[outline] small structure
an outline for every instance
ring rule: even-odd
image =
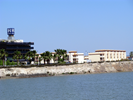
[[[133,57],[127,57],[128,60],[133,60]]]

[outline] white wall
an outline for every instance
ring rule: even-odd
[[[84,53],[68,53],[69,56],[69,60],[72,64],[73,62],[73,58],[74,58],[78,59],[78,63],[84,63]],[[74,54],[78,55],[75,57],[73,57]]]
[[[105,51],[103,52],[101,52],[89,53],[89,60],[93,61],[91,62],[96,61],[100,61],[100,57],[104,58],[105,61],[114,61],[124,59],[126,59],[126,52],[122,52],[116,51],[118,52],[114,51],[116,52],[108,51],[109,52]],[[103,54],[105,56],[100,56],[100,54]]]
[[[100,61],[100,54],[96,54],[94,55],[89,55],[89,60],[91,60],[91,62]]]
[[[78,63],[84,63],[84,54],[78,54]]]

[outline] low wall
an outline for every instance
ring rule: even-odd
[[[43,67],[39,67],[23,68],[1,68],[0,71],[0,77],[12,76],[16,76],[20,77],[20,76],[37,75],[47,74],[54,75],[58,75],[72,73],[82,74],[83,73],[105,73],[116,72],[120,72],[133,71],[133,61],[127,61],[123,62],[112,62],[96,63],[92,63],[86,64],[88,63],[82,64],[69,65],[57,66],[52,66],[48,67],[48,66]]]

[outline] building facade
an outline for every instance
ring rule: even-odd
[[[93,53],[89,53],[89,60],[93,61],[91,62],[100,61],[115,61],[119,60],[126,59],[126,51],[124,50],[97,50]]]
[[[3,39],[0,40],[0,49],[5,49],[5,50],[8,54],[8,58],[7,56],[8,60],[12,60],[13,54],[15,51],[20,51],[23,56],[29,51],[32,49],[33,49],[35,48],[30,46],[35,44],[33,43],[35,42],[23,42],[23,40],[15,40],[14,35],[14,28],[8,28],[7,31],[8,35],[8,39],[7,40]]]
[[[77,51],[69,51],[68,56],[68,61],[72,63],[84,63],[84,53],[77,53]]]

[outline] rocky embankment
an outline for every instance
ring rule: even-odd
[[[133,71],[133,61],[124,61],[126,62],[122,61],[124,62],[112,62],[96,63],[92,63],[86,64],[88,63],[82,64],[69,65],[57,66],[52,66],[48,67],[48,66],[43,67],[39,67],[23,68],[0,68],[0,75],[1,79],[3,77],[21,77],[38,76],[50,76],[54,75],[71,74],[77,74],[94,73],[105,73],[116,72],[120,72]]]

